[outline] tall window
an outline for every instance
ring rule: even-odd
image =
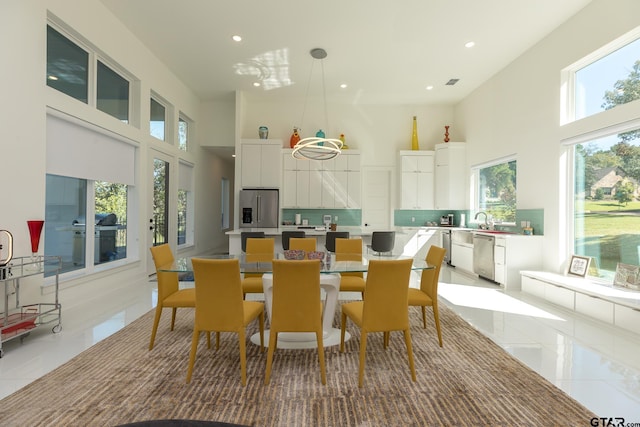
[[[150,132],[151,136],[163,141],[165,140],[166,108],[161,103],[157,101],[152,97],[150,100]]]
[[[96,108],[112,116],[125,123],[129,123],[129,82],[99,60],[97,66],[97,91]]]
[[[178,184],[178,245],[194,244],[194,203],[193,180],[193,165],[180,161],[178,171],[179,175]]]
[[[47,85],[76,99],[86,103],[88,102],[88,85],[89,53],[51,27],[47,25],[47,72],[46,79]]]
[[[640,216],[636,215],[640,208],[640,139],[637,132],[628,132],[588,141],[574,146],[574,253],[591,257],[595,260],[594,273],[603,278],[613,279],[618,262],[635,265],[640,264]],[[629,140],[629,135],[634,135],[633,139]]]
[[[638,265],[640,261],[640,216],[636,215],[640,207],[640,112],[630,119],[628,113],[618,114],[614,111],[605,115],[600,112],[633,102],[639,105],[640,92],[640,29],[634,31],[636,39],[632,40],[627,35],[589,56],[587,60],[577,63],[565,70],[566,78],[575,80],[575,86],[568,85],[567,99],[575,98],[575,106],[567,105],[566,117],[584,118],[584,126],[575,129],[589,129],[589,133],[570,135],[563,142],[569,146],[572,163],[572,179],[569,194],[572,199],[569,204],[573,209],[570,246],[575,254],[593,257],[592,268],[589,273],[610,282],[614,276],[618,263]]]
[[[474,175],[476,183],[476,212],[485,212],[487,216],[496,221],[503,222],[514,223],[516,219],[517,184],[516,175],[516,160],[509,160],[498,163],[480,166],[474,169]]]

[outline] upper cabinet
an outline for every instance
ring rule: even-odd
[[[291,157],[291,149],[283,149],[282,154],[283,163],[282,208],[309,208],[313,209],[320,208],[350,208],[355,209],[360,208],[360,187],[361,183],[360,176],[360,153],[355,150],[345,150],[334,159],[322,161],[304,160],[297,160]]]
[[[466,164],[466,144],[463,142],[450,142],[446,143],[436,144],[435,148],[435,209],[441,210],[466,209],[465,198],[467,193],[465,184],[467,179]]]
[[[242,139],[241,144],[241,184],[243,188],[279,188],[280,186],[282,167],[282,158],[281,153],[282,145],[282,141],[276,140],[250,139],[248,140]]]
[[[434,209],[434,151],[414,150],[403,150],[399,152],[400,180],[400,209],[404,209],[427,210]]]

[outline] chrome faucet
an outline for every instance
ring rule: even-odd
[[[477,220],[480,214],[484,215],[484,224],[480,224],[479,228],[487,230],[488,228],[489,230],[488,217],[487,213],[483,211],[480,211],[476,213],[474,219]]]

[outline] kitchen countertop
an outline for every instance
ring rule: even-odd
[[[263,231],[268,236],[276,236],[281,235],[283,231],[293,231],[298,230],[305,231],[305,234],[309,236],[325,236],[327,231],[324,227],[311,225],[307,226],[286,225],[276,228],[241,228],[232,230],[225,233],[230,236],[240,236],[241,233],[245,231]],[[370,227],[352,226],[338,226],[336,231],[348,231],[353,236],[370,236],[373,231],[388,231],[388,229],[383,230]],[[399,234],[404,234],[403,227],[394,227],[392,230]],[[314,228],[298,228],[300,227],[314,227]],[[316,227],[321,227],[321,229],[314,229]]]

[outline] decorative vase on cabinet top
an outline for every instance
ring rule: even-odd
[[[413,115],[412,142],[412,150],[419,150],[418,138],[417,129],[417,117]]]
[[[294,127],[293,133],[290,139],[290,148],[294,148],[296,144],[300,141],[300,137],[298,132],[298,128]]]

